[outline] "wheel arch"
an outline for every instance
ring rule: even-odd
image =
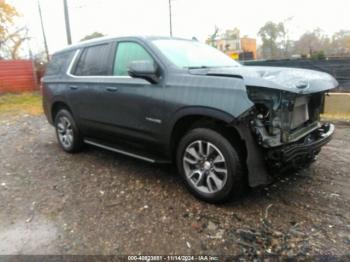
[[[50,114],[52,122],[54,122],[55,118],[57,114],[60,109],[65,109],[67,110],[73,115],[72,111],[69,105],[65,102],[61,100],[58,100],[53,103],[52,104],[50,112]]]
[[[242,139],[239,131],[235,125],[234,126],[235,117],[225,112],[218,110],[209,108],[201,107],[194,108],[187,108],[177,113],[177,116],[173,122],[171,128],[171,132],[169,137],[170,153],[171,157],[174,159],[175,154],[177,146],[182,137],[190,130],[197,127],[207,127],[216,131],[222,134],[233,144],[241,148],[243,156],[246,157],[246,149],[244,143]]]
[[[174,158],[177,146],[182,136],[191,129],[198,127],[208,127],[219,132],[227,138],[234,147],[240,151],[238,153],[241,160],[244,164],[245,178],[251,187],[256,187],[255,186],[268,184],[271,180],[270,176],[265,165],[263,153],[254,140],[249,127],[249,121],[242,118],[240,121],[234,117],[222,111],[207,109],[203,111],[203,109],[194,110],[186,111],[177,118],[171,129],[171,134],[169,138],[170,150],[170,155],[174,161]]]

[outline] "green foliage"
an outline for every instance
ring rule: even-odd
[[[326,58],[325,52],[322,50],[320,51],[314,52],[312,53],[310,58],[314,60],[325,60]]]

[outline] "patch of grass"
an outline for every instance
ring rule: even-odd
[[[43,113],[42,106],[42,98],[40,92],[25,92],[27,93],[15,94],[8,94],[0,95],[0,114],[11,114],[26,113],[32,115],[39,115]]]

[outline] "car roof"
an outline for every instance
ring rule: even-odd
[[[179,40],[192,41],[189,39],[181,38],[177,37],[159,36],[126,36],[118,37],[114,36],[114,37],[109,36],[107,37],[101,37],[89,40],[88,40],[74,44],[71,45],[54,53],[55,54],[61,53],[78,49],[93,45],[107,43],[112,41],[129,40],[144,40],[148,41],[159,40]]]

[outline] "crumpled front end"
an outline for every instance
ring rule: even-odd
[[[320,114],[323,110],[324,100],[325,95],[323,91],[311,94],[300,94],[278,90],[255,87],[248,87],[249,98],[255,103],[250,124],[251,129],[258,145],[263,149],[265,160],[268,166],[273,169],[278,169],[292,167],[300,167],[312,161],[320,151],[322,146],[329,142],[334,131],[334,125],[326,123],[324,124],[320,122]]]
[[[338,83],[334,77],[326,73],[312,70],[291,68],[271,67],[240,66],[231,68],[218,68],[195,70],[190,73],[195,74],[201,74],[220,77],[229,77],[243,80],[250,100],[254,105],[234,123],[246,145],[247,151],[247,167],[249,175],[249,185],[254,186],[266,184],[271,181],[270,176],[273,172],[268,172],[267,165],[272,169],[288,168],[292,166],[297,167],[310,163],[320,151],[322,146],[329,142],[334,131],[334,125],[320,122],[320,115],[323,111],[325,95],[328,91],[337,87]]]
[[[299,140],[293,143],[274,148],[268,148],[266,158],[270,167],[280,169],[287,168],[291,166],[298,168],[314,160],[315,158],[321,150],[322,147],[330,141],[334,132],[334,125],[329,123],[325,123],[318,128]]]

